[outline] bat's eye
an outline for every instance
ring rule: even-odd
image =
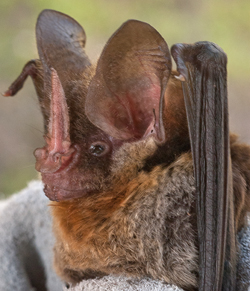
[[[103,156],[109,152],[110,148],[108,144],[107,143],[98,141],[99,142],[96,142],[92,143],[89,149],[89,151],[92,155],[99,156],[97,157]]]

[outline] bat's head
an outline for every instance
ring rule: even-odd
[[[85,33],[78,23],[71,18],[61,13],[45,9],[39,16],[36,29],[38,49],[44,72],[44,98],[51,101],[41,103],[50,119],[45,119],[45,146],[36,150],[34,154],[36,158],[36,169],[41,172],[46,194],[51,200],[61,201],[93,194],[113,185],[111,177],[126,176],[129,167],[139,170],[145,166],[146,160],[151,158],[159,147],[163,147],[170,138],[170,131],[166,132],[165,124],[178,124],[178,120],[173,121],[172,112],[165,110],[165,103],[175,104],[171,107],[179,107],[170,98],[166,100],[166,87],[171,71],[171,59],[167,44],[158,32],[148,24],[134,20],[129,20],[118,29],[109,40],[102,53],[96,67],[92,67],[84,51]]]

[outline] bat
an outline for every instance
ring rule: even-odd
[[[194,44],[176,44],[169,50],[164,38],[149,24],[135,20],[126,21],[109,39],[96,65],[92,65],[84,50],[86,38],[83,28],[71,17],[53,10],[43,10],[37,19],[36,34],[39,59],[28,62],[19,76],[5,92],[4,96],[13,96],[20,90],[28,76],[32,77],[44,119],[44,132],[45,146],[35,150],[36,168],[41,173],[45,193],[51,201],[56,242],[54,250],[54,261],[57,272],[66,282],[74,284],[84,279],[116,274],[139,278],[146,276],[179,286],[186,290],[236,290],[237,241],[236,234],[246,223],[246,215],[250,208],[249,192],[250,178],[250,147],[238,142],[236,135],[229,135],[228,121],[226,55],[220,47],[210,42],[198,42]],[[176,63],[178,71],[172,71],[171,54]]]

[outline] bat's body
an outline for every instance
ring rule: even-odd
[[[231,136],[230,147],[228,130],[226,96],[226,58],[224,52],[214,44],[202,42],[191,45],[176,45],[171,49],[179,72],[171,72],[171,58],[167,45],[158,32],[146,23],[131,20],[125,23],[111,38],[105,47],[96,67],[91,65],[84,51],[85,35],[80,25],[68,16],[54,11],[46,10],[39,16],[37,24],[37,41],[40,60],[32,61],[27,64],[22,73],[4,95],[13,95],[20,89],[27,76],[31,76],[35,85],[44,118],[46,146],[35,151],[36,169],[41,172],[46,194],[52,201],[52,205],[56,238],[55,253],[55,267],[65,281],[75,283],[83,279],[110,274],[122,274],[134,277],[147,276],[177,285],[187,290],[219,290],[223,283],[223,290],[235,290],[236,232],[244,226],[247,212],[250,208],[250,147],[238,144],[236,136]],[[225,260],[224,282],[222,282],[224,266]],[[193,109],[196,105],[201,109]]]
[[[121,148],[111,169],[113,182],[111,188],[103,192],[85,197],[83,200],[59,202],[53,202],[54,230],[58,239],[55,248],[55,264],[58,274],[68,282],[79,282],[80,280],[112,273],[136,277],[147,276],[169,282],[188,290],[197,289],[198,259],[197,227],[195,205],[195,184],[193,172],[193,164],[190,148],[184,153],[176,153],[174,162],[171,155],[154,165],[148,166],[148,161],[158,161],[157,154],[157,148],[151,139],[142,146],[141,142]],[[233,169],[235,220],[237,233],[245,225],[247,213],[250,209],[250,194],[247,186],[250,182],[250,150],[249,146],[237,143],[237,136],[231,135],[231,150]],[[177,87],[179,81],[173,81]],[[186,148],[190,147],[187,141]]]

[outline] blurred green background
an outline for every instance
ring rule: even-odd
[[[243,141],[250,142],[250,133],[249,129],[250,119],[250,60],[249,56],[250,48],[250,0],[235,1],[231,0],[213,0],[209,1],[195,0],[90,0],[38,0],[34,1],[22,0],[0,0],[0,89],[3,93],[20,72],[24,64],[29,60],[37,57],[35,37],[35,26],[37,17],[41,10],[48,8],[58,10],[75,18],[85,29],[87,36],[86,50],[91,59],[95,61],[109,37],[127,19],[137,19],[147,22],[156,28],[162,35],[170,46],[175,43],[182,42],[190,43],[203,40],[213,41],[221,46],[228,55],[228,76],[229,90],[230,122],[231,130],[237,132]],[[25,187],[28,181],[38,177],[34,169],[34,163],[33,150],[37,147],[43,146],[42,121],[36,96],[32,83],[29,79],[22,90],[13,98],[0,97],[0,199]]]

